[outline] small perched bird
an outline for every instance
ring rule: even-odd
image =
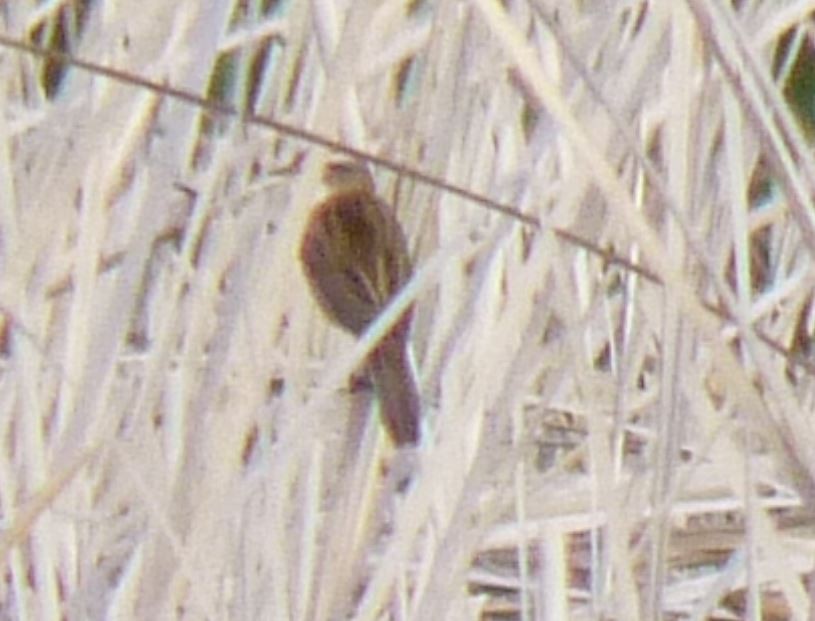
[[[315,298],[330,320],[359,337],[410,278],[412,271],[405,235],[390,206],[376,195],[372,177],[364,165],[350,161],[336,161],[327,163],[323,171],[323,180],[330,192],[329,196],[315,207],[309,218],[300,250],[300,259]],[[407,345],[413,310],[409,309],[373,349],[366,364],[377,395],[383,422],[393,442],[399,446],[418,443],[421,416],[419,396],[408,359]]]

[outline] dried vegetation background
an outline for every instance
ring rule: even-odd
[[[0,3],[2,35],[114,68],[123,75],[109,77],[0,42],[0,299],[3,327],[0,403],[0,616],[4,619],[812,619],[815,447],[812,339],[815,274],[815,159],[810,151],[815,1],[370,0],[18,1]],[[295,258],[305,216],[317,197],[319,169],[329,149],[255,117],[266,117],[379,158],[372,168],[382,195],[395,205],[414,248],[418,273],[400,301],[417,303],[412,343],[427,414],[426,440],[414,455],[396,454],[378,428],[364,380],[350,380],[376,335],[355,343],[317,313]],[[221,105],[220,113],[136,82],[136,78],[186,91]],[[412,174],[413,170],[484,197],[482,203]],[[413,475],[401,490],[394,474],[402,463]]]

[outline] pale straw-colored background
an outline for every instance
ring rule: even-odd
[[[317,311],[295,258],[306,215],[319,196],[319,167],[331,152],[306,140],[55,61],[0,47],[0,299],[4,320],[0,381],[1,619],[547,620],[574,619],[812,619],[815,465],[811,344],[815,275],[815,159],[783,93],[791,80],[812,75],[813,1],[387,0],[15,1],[0,4],[1,33],[281,121],[514,207],[526,222],[381,164],[371,167],[382,195],[397,208],[416,258],[416,277],[397,304],[417,303],[412,342],[427,418],[425,441],[415,455],[395,454],[369,411],[365,382],[348,381],[393,312],[359,343],[335,328]],[[393,473],[406,466],[414,475],[406,490],[396,492]]]

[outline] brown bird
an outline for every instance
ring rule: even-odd
[[[331,193],[310,215],[300,250],[300,258],[314,296],[328,318],[356,336],[360,336],[410,278],[412,271],[405,235],[390,206],[376,195],[371,175],[363,165],[349,161],[329,162],[323,170],[323,180]],[[393,442],[398,446],[418,443],[421,413],[419,395],[408,360],[407,345],[413,310],[409,309],[375,347],[368,358],[367,365],[378,399],[383,422]]]

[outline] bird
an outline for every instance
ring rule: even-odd
[[[405,234],[390,205],[377,195],[372,176],[364,164],[350,160],[334,160],[326,162],[322,171],[322,180],[329,193],[309,214],[299,251],[300,261],[316,302],[330,321],[359,338],[412,276],[413,267]],[[397,447],[417,444],[420,438],[421,404],[418,390],[410,364],[408,350],[413,311],[410,306],[385,336],[372,349],[365,364],[377,397],[381,419],[390,438]]]

